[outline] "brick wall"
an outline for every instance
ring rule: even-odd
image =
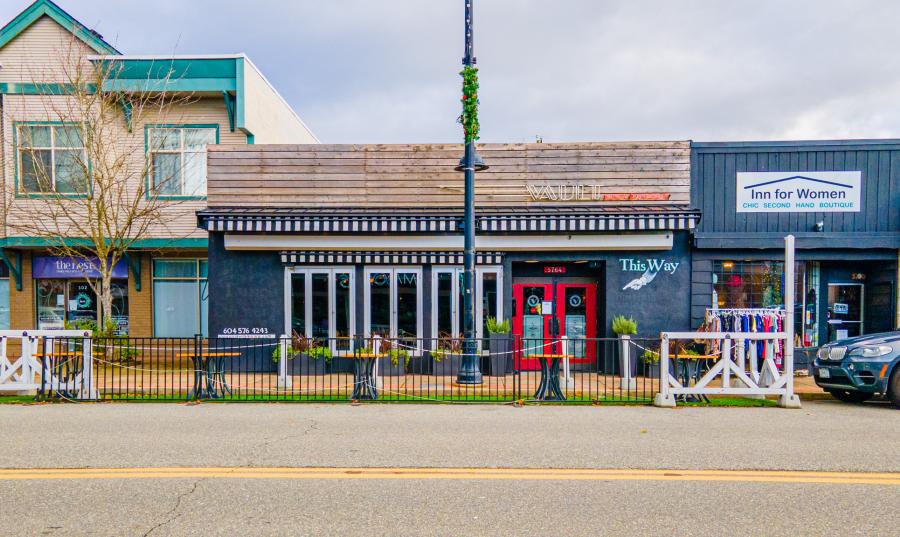
[[[133,274],[129,274],[128,290],[129,308],[129,335],[135,337],[149,337],[153,335],[152,292],[151,257],[149,253],[140,254],[141,291],[137,291]]]
[[[35,329],[36,321],[34,306],[34,301],[35,293],[32,276],[32,254],[28,251],[22,251],[22,291],[16,289],[14,279],[10,277],[10,328],[16,330]],[[10,251],[10,256],[14,253]]]

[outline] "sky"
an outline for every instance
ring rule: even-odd
[[[475,0],[475,50],[480,70],[481,142],[575,141],[692,139],[699,141],[900,137],[900,3],[893,0]],[[246,53],[323,143],[423,143],[460,141],[460,65],[463,48],[463,0],[429,0],[56,0],[58,4],[127,54]],[[29,3],[25,0],[1,0],[0,19],[9,20]]]

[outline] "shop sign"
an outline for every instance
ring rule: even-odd
[[[610,185],[598,184],[574,183],[543,182],[539,183],[526,183],[525,188],[532,201],[666,201],[670,199],[670,194],[657,192],[645,193],[614,193],[602,192]]]
[[[737,172],[736,212],[778,213],[801,212],[860,212],[861,171],[821,172],[803,171],[805,172]]]
[[[659,273],[674,275],[681,263],[674,261],[669,261],[663,258],[645,259],[625,258],[619,260],[622,271],[626,273],[642,272],[640,276],[629,281],[623,288],[623,290],[638,290],[645,286],[654,280]]]
[[[222,329],[218,337],[222,338],[237,339],[276,339],[276,334],[272,332],[266,327],[227,327]]]
[[[544,274],[566,274],[566,266],[544,266]]]
[[[32,275],[35,279],[58,278],[62,279],[85,278],[99,278],[98,258],[81,259],[69,257],[36,257],[33,261]],[[121,260],[113,267],[112,274],[113,279],[128,279],[128,266],[126,260]]]
[[[833,303],[833,312],[836,314],[849,314],[849,305],[845,303]]]

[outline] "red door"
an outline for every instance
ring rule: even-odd
[[[539,360],[530,357],[537,354],[562,354],[563,350],[559,338],[565,335],[569,341],[568,354],[573,355],[576,363],[590,362],[596,359],[596,314],[597,284],[513,284],[514,301],[513,332],[520,344],[516,354],[516,364],[519,369],[526,370],[539,369]],[[546,311],[546,306],[550,306],[551,311]]]

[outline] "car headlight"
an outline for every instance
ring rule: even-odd
[[[821,347],[817,352],[817,357],[821,360],[827,360],[829,357],[829,351],[827,347]]]
[[[850,352],[850,356],[853,357],[872,358],[884,356],[892,352],[893,350],[891,346],[883,345],[874,345],[870,346],[862,346],[855,348]]]

